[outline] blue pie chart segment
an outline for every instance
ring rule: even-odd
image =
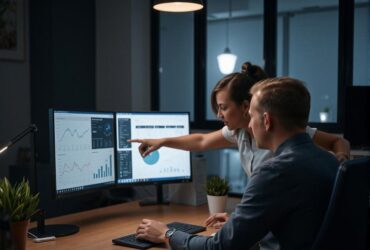
[[[158,151],[154,151],[152,152],[147,156],[144,158],[144,162],[149,165],[153,165],[157,163],[159,159],[159,155]]]

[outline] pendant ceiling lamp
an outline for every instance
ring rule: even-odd
[[[217,56],[218,65],[219,69],[222,74],[229,74],[233,72],[236,64],[237,56],[234,54],[232,54],[230,49],[229,48],[229,23],[231,18],[232,10],[231,4],[231,0],[229,0],[229,14],[227,19],[226,28],[226,47],[223,53]]]
[[[180,0],[174,1],[156,0],[155,2],[154,0],[153,8],[159,11],[172,12],[188,12],[195,11],[199,10],[203,8],[203,2],[200,0],[196,1],[194,0],[190,0],[178,1]]]

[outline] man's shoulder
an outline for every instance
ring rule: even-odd
[[[281,152],[281,153],[262,163],[256,172],[266,173],[271,172],[287,171],[292,168],[296,169],[300,166],[308,165],[313,167],[316,166],[327,165],[338,166],[339,163],[333,154],[314,145],[306,147],[301,147],[294,149],[289,149]]]
[[[251,178],[262,177],[260,178],[264,179],[266,178],[261,176],[271,175],[275,175],[279,174],[279,169],[284,168],[284,165],[286,165],[286,163],[283,163],[278,160],[277,157],[273,157],[263,162],[259,165],[259,167],[254,170],[253,170]]]

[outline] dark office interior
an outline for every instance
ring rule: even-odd
[[[28,177],[34,187],[35,164],[37,171],[37,190],[41,190],[41,206],[45,209],[47,217],[76,212],[134,199],[141,193],[131,186],[59,200],[54,200],[51,178],[49,109],[112,111],[185,111],[190,112],[191,131],[205,131],[222,127],[210,109],[210,90],[223,75],[218,71],[216,58],[227,45],[238,58],[234,70],[239,71],[243,62],[250,61],[263,67],[270,76],[292,76],[303,80],[312,94],[310,125],[321,130],[342,135],[351,143],[351,150],[368,156],[370,147],[370,2],[366,0],[330,0],[320,1],[258,0],[204,1],[205,8],[195,13],[168,14],[152,10],[152,1],[146,0],[121,1],[117,0],[79,0],[75,1],[45,0],[34,1],[22,0],[20,47],[15,55],[0,54],[0,144],[5,143],[32,124],[37,124],[38,132],[25,137],[0,156],[0,178],[5,176],[15,182],[24,176]],[[209,164],[215,164],[230,151],[202,152]],[[215,167],[208,173],[234,176]],[[319,117],[322,111],[326,111],[326,118]],[[235,190],[236,195],[241,195],[242,190]],[[237,182],[245,183],[244,179]]]

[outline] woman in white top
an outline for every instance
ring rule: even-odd
[[[272,152],[268,150],[258,149],[252,133],[248,127],[250,117],[248,112],[251,98],[249,91],[252,86],[257,82],[266,78],[266,73],[259,67],[248,62],[243,64],[241,73],[233,73],[226,76],[217,83],[212,92],[211,101],[213,110],[224,123],[224,128],[210,133],[197,133],[178,137],[154,139],[133,139],[128,141],[140,143],[139,150],[142,156],[144,157],[163,146],[179,149],[193,151],[202,151],[230,147],[237,145],[240,155],[241,163],[247,175],[251,176],[253,170],[257,168],[261,163],[272,156]],[[350,150],[349,143],[345,139],[332,134],[326,133],[313,128],[307,127],[306,131],[316,144],[334,153],[339,161],[348,159]],[[206,226],[213,226],[219,229],[227,220],[229,216],[225,213],[219,213],[209,217],[206,221]],[[280,249],[279,243],[270,232],[260,243],[260,249]]]

